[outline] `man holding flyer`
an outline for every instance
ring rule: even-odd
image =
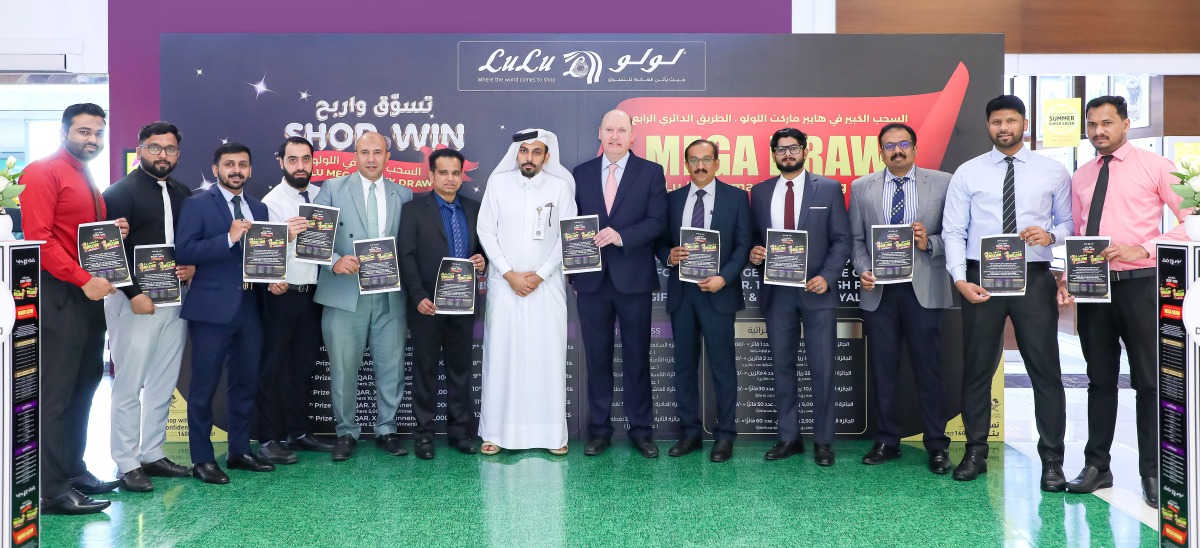
[[[875,426],[875,445],[862,459],[863,464],[877,465],[900,457],[900,427],[896,409],[901,341],[906,344],[921,404],[924,444],[929,456],[929,468],[933,473],[946,474],[950,468],[944,396],[939,357],[941,310],[952,305],[951,284],[945,269],[944,246],[941,239],[942,210],[950,174],[916,167],[917,138],[912,127],[899,123],[883,126],[879,135],[880,150],[886,169],[853,181],[849,216],[854,239],[853,264],[861,279],[860,301],[868,344],[868,357],[874,396],[871,421]],[[909,244],[914,247],[908,267],[911,277],[908,281],[878,286],[873,265],[877,255],[877,242],[873,235],[881,225],[903,228]]]
[[[470,385],[475,314],[438,314],[436,287],[444,258],[453,258],[471,261],[470,270],[482,271],[486,265],[476,231],[480,206],[479,202],[460,195],[464,158],[457,150],[445,148],[435,151],[428,157],[433,191],[418,196],[403,206],[400,232],[406,235],[398,244],[401,278],[409,296],[407,315],[413,349],[412,393],[416,440],[415,453],[419,459],[432,459],[435,454],[433,440],[437,411],[439,358],[444,358],[447,401],[445,405],[449,445],[463,454],[473,454],[478,450],[473,442],[477,428]]]
[[[714,429],[715,442],[709,458],[715,463],[729,460],[736,431],[737,378],[734,347],[734,325],[736,312],[744,308],[744,299],[739,280],[753,240],[747,192],[715,179],[720,166],[718,146],[709,140],[695,140],[685,148],[685,158],[692,183],[668,193],[669,213],[666,232],[658,240],[657,253],[660,261],[669,268],[667,291],[667,309],[671,315],[675,354],[675,383],[681,438],[667,453],[674,458],[700,449],[703,435],[698,374],[701,340],[707,350],[714,383],[718,419]],[[689,258],[689,252],[680,242],[681,229],[686,227],[716,232],[719,236],[719,271],[698,282],[682,282],[679,270],[681,263]]]

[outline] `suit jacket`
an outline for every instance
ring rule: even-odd
[[[399,257],[402,282],[408,294],[410,303],[415,307],[424,299],[433,299],[437,276],[442,258],[450,255],[450,245],[449,236],[446,232],[439,205],[434,192],[420,194],[403,206],[400,231],[405,236],[399,243]],[[459,194],[456,200],[462,207],[466,220],[468,255],[483,253],[477,235],[477,221],[481,203]]]
[[[130,272],[134,272],[134,247],[142,245],[163,244],[165,224],[163,209],[162,191],[156,179],[139,168],[106,189],[103,194],[108,221],[124,217],[129,222],[129,230],[124,242]],[[191,190],[175,179],[169,177],[166,181],[174,222],[173,229],[177,226],[184,200],[192,195]],[[119,288],[130,299],[141,294],[138,283]]]
[[[709,186],[713,194],[713,209],[709,226],[720,233],[720,268],[719,275],[725,279],[727,285],[715,293],[700,293],[699,297],[709,299],[715,309],[723,313],[733,313],[744,308],[744,298],[740,282],[741,272],[745,265],[753,242],[753,235],[749,201],[747,192],[715,179]],[[678,278],[678,268],[670,266],[668,260],[671,249],[680,245],[680,229],[683,224],[684,211],[691,184],[668,193],[669,212],[667,229],[660,237],[658,247],[658,259],[670,270],[667,279],[667,310],[675,313],[684,297],[682,281]]]
[[[242,264],[243,250],[241,242],[235,242],[232,247],[228,245],[228,235],[233,217],[218,184],[214,184],[209,190],[184,199],[176,229],[176,259],[179,264],[197,265],[179,315],[186,320],[223,324],[232,323],[244,297]],[[263,203],[243,192],[242,197],[255,221],[268,221],[268,210]]]
[[[913,290],[922,307],[933,309],[948,308],[952,305],[951,279],[946,269],[941,230],[943,210],[948,186],[951,174],[940,171],[916,168],[915,173],[918,207],[915,220],[922,223],[928,232],[932,254],[916,249],[913,273]],[[856,271],[860,273],[871,270],[871,259],[869,242],[871,225],[889,224],[891,219],[885,219],[882,209],[886,169],[861,177],[853,182],[851,189],[850,219],[854,242],[852,262]],[[878,307],[882,290],[860,291],[860,307],[871,312]],[[889,194],[895,190],[888,188]]]
[[[342,255],[354,255],[353,241],[377,238],[377,234],[368,234],[365,224],[366,203],[359,173],[354,173],[325,181],[313,203],[340,208],[337,231],[333,248],[333,263],[337,262]],[[314,299],[317,303],[352,312],[356,311],[359,295],[358,275],[354,274],[338,275],[334,274],[331,266],[322,266]],[[402,206],[413,199],[412,191],[392,181],[381,179],[385,197],[386,226],[383,235],[397,237],[397,248],[400,242],[399,231]],[[387,293],[392,314],[404,314],[405,307],[403,291]]]
[[[797,228],[808,232],[808,277],[822,276],[828,283],[830,289],[822,294],[805,291],[801,288],[780,287],[762,284],[762,308],[769,309],[772,304],[773,293],[778,290],[798,291],[804,307],[815,309],[835,308],[839,301],[837,285],[852,251],[852,239],[847,211],[840,183],[830,179],[805,171],[804,189]],[[752,208],[755,230],[755,245],[764,245],[768,228],[783,229],[771,224],[771,209],[774,191],[778,181],[777,176],[754,185],[751,195]]]
[[[611,217],[606,210],[601,176],[603,156],[582,163],[573,170],[576,192],[577,215],[599,215],[601,229],[611,227],[621,235],[623,246],[609,245],[601,249],[604,271],[570,275],[571,281],[577,291],[588,293],[599,291],[605,274],[609,276],[618,292],[630,294],[646,293],[659,290],[658,273],[655,263],[655,243],[667,225],[666,177],[661,165],[630,154],[615,197]]]

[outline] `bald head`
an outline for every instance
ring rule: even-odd
[[[367,180],[378,181],[382,176],[387,162],[390,156],[386,139],[380,134],[376,132],[366,132],[357,140],[355,154],[358,170]]]
[[[611,110],[603,116],[599,130],[599,136],[605,156],[609,162],[615,162],[621,159],[629,150],[633,141],[633,133],[632,120],[629,114],[620,110]]]

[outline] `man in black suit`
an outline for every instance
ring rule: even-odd
[[[752,192],[752,209],[757,245],[751,250],[750,259],[756,266],[765,261],[766,229],[804,230],[808,232],[807,282],[804,287],[763,285],[762,303],[772,355],[776,406],[779,423],[779,442],[764,455],[767,460],[779,460],[804,451],[804,447],[799,425],[796,362],[801,324],[803,323],[807,363],[812,377],[814,412],[814,461],[823,467],[834,464],[834,453],[831,447],[834,435],[833,378],[833,351],[836,341],[837,283],[852,251],[852,235],[840,182],[805,172],[804,165],[808,151],[806,135],[798,129],[785,128],[773,133],[770,144],[780,176],[757,183]]]
[[[477,450],[473,442],[477,426],[474,416],[470,386],[475,315],[439,315],[433,298],[440,265],[444,257],[469,258],[479,272],[486,267],[476,232],[480,203],[457,193],[462,183],[463,155],[453,149],[439,149],[430,154],[429,161],[433,191],[417,197],[402,207],[400,233],[407,235],[398,242],[402,284],[408,290],[409,326],[413,348],[413,375],[412,394],[416,428],[416,457],[431,460],[435,454],[433,440],[437,399],[439,354],[444,359],[447,390],[447,427],[450,446],[465,454],[474,454]]]
[[[700,448],[702,435],[698,383],[699,352],[702,338],[707,349],[715,389],[718,418],[714,431],[715,441],[710,457],[713,462],[729,461],[736,432],[735,420],[737,393],[737,383],[734,347],[734,324],[736,312],[745,307],[740,282],[740,274],[752,244],[752,234],[749,201],[745,191],[716,180],[715,175],[720,167],[718,146],[709,140],[696,140],[686,147],[684,153],[692,183],[668,193],[669,212],[668,227],[659,240],[658,257],[669,269],[667,307],[671,315],[675,347],[675,384],[682,438],[668,451],[670,456],[682,456]],[[688,250],[680,244],[680,227],[702,228],[720,232],[720,272],[697,283],[689,283],[679,280],[678,264],[689,256]]]
[[[652,293],[659,288],[658,273],[655,263],[655,242],[666,227],[667,205],[663,166],[635,156],[629,150],[633,140],[632,118],[624,111],[614,110],[604,115],[598,133],[603,149],[603,155],[579,165],[571,172],[575,181],[578,216],[598,214],[601,228],[594,241],[601,248],[603,271],[570,275],[577,294],[580,323],[586,354],[589,411],[588,440],[584,452],[587,456],[599,455],[608,447],[614,430],[612,425],[614,332],[617,321],[621,324],[623,379],[623,404],[628,420],[628,438],[645,458],[657,458],[658,450],[653,441],[654,416],[649,369],[650,330]]]

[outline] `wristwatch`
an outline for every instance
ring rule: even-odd
[[[1056,244],[1057,240],[1056,235],[1053,233],[1048,232],[1048,233],[1050,240],[1050,246],[1052,246]]]

